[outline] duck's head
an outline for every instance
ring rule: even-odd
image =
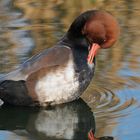
[[[104,11],[96,10],[91,10],[83,13],[78,17],[76,18],[70,27],[68,32],[75,38],[82,37],[86,38],[87,41],[89,45],[88,44],[89,53],[89,57],[93,58],[95,55],[98,49],[102,48],[104,49],[112,47],[118,38],[120,30],[117,20],[109,13]],[[87,61],[90,62],[90,61],[91,60]]]

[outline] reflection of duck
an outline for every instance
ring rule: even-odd
[[[10,73],[1,79],[2,83],[0,85],[0,97],[5,103],[17,105],[38,105],[45,106],[49,104],[58,104],[68,102],[77,99],[88,86],[93,76],[95,65],[95,60],[94,58],[96,53],[99,48],[109,48],[114,44],[117,39],[119,32],[119,28],[117,22],[112,15],[106,12],[102,11],[94,10],[89,11],[85,12],[75,19],[68,31],[60,41],[52,48],[48,49],[26,61],[20,68]]]
[[[1,107],[0,112],[1,115],[0,120],[0,129],[9,131],[13,136],[13,132],[16,137],[22,136],[21,135],[29,139],[30,139],[30,135],[38,140],[60,139],[83,140],[87,140],[87,134],[88,132],[92,127],[95,132],[95,122],[93,114],[90,109],[85,102],[81,99],[77,101],[66,104],[57,106],[56,107],[45,110],[46,109],[28,108],[17,108],[5,107]],[[0,131],[0,136],[1,134],[2,133],[6,133],[6,131]]]
[[[94,131],[91,129],[88,133],[88,140],[113,140],[115,138],[108,136],[97,138],[94,136]]]

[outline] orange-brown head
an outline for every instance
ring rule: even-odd
[[[107,12],[103,11],[97,11],[99,10],[95,11],[94,11],[90,18],[89,18],[85,24],[83,29],[82,32],[87,38],[89,40],[90,44],[95,43],[96,43],[102,47],[100,48],[108,48],[112,46],[116,41],[118,38],[120,31],[119,25],[117,21],[112,15]]]
[[[88,42],[89,46],[89,52],[88,57],[87,59],[88,63],[92,63],[94,57],[99,49],[102,48],[104,49],[109,48],[115,43],[118,38],[120,32],[120,28],[118,23],[116,19],[109,13],[104,11],[96,10],[90,10],[83,13],[78,17],[76,18],[70,27],[68,32],[70,33],[70,37],[75,38],[85,37]]]

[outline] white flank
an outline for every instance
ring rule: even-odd
[[[52,104],[58,104],[72,100],[77,97],[78,91],[79,83],[77,79],[74,74],[74,65],[72,60],[70,59],[67,65],[62,69],[57,70],[59,71],[51,72],[41,79],[36,83],[36,87],[35,90],[39,99],[40,102],[43,103],[48,102],[52,102]]]

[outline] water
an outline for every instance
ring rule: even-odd
[[[139,140],[140,126],[140,93],[140,52],[138,48],[140,45],[139,34],[140,36],[140,17],[139,19],[140,14],[139,1],[125,1],[121,0],[115,1],[107,0],[109,1],[101,0],[100,1],[94,0],[83,0],[79,1],[71,0],[45,0],[1,0],[0,3],[0,76],[16,68],[23,62],[33,55],[38,53],[44,49],[53,46],[57,41],[64,34],[75,17],[85,10],[94,8],[107,10],[113,14],[119,21],[121,28],[121,34],[118,41],[113,48],[106,50],[102,50],[97,57],[97,64],[95,76],[90,85],[82,97],[83,101],[82,100],[53,108],[47,109],[20,108],[2,107],[0,109],[0,140],[14,140],[16,139],[21,140],[72,139],[78,140],[81,139],[87,139],[87,133],[91,127],[95,130],[97,136],[113,136],[115,140]]]

